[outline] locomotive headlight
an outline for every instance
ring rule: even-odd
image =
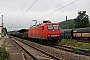
[[[49,34],[48,36],[50,36]]]
[[[58,36],[60,36],[59,34]]]

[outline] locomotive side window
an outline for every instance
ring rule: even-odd
[[[47,25],[48,27],[48,29],[53,29],[53,26],[51,25]]]
[[[42,30],[44,30],[44,26],[42,26]]]
[[[58,29],[58,25],[53,25],[54,29]]]

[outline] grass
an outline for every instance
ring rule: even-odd
[[[78,49],[74,48],[71,50],[75,53],[78,51],[76,50]]]
[[[6,48],[6,39],[5,39],[3,44],[1,45],[0,50],[0,60],[7,60],[7,59],[9,55],[10,54],[6,51],[5,46]]]
[[[75,41],[77,40],[72,40],[62,39],[62,42],[61,40],[60,44],[65,45],[71,46],[83,49],[87,49],[90,50],[90,43],[86,43]]]

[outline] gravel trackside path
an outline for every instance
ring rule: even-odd
[[[16,46],[15,44],[11,39],[7,38],[6,43],[6,49],[10,54],[8,60],[24,60],[24,59],[23,55],[20,51]]]

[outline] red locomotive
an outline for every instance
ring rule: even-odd
[[[15,35],[22,38],[34,38],[31,40],[39,41],[40,42],[44,42],[42,43],[46,42],[44,43],[48,42],[53,43],[58,43],[58,41],[61,41],[61,34],[60,27],[58,23],[52,23],[49,21],[43,21],[43,23],[38,25],[36,25],[28,29],[22,29],[18,31],[16,31],[18,32],[13,35]]]
[[[43,41],[41,42],[46,42],[46,41],[54,43],[58,42],[58,40],[61,40],[61,36],[60,27],[58,23],[52,23],[49,21],[43,21],[43,23],[38,25],[34,27],[29,28],[28,33],[28,37],[31,38],[35,38],[37,41],[37,39]]]

